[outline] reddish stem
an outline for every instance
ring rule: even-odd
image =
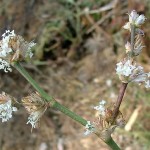
[[[119,93],[116,104],[115,105],[114,112],[113,110],[112,123],[113,123],[117,117],[118,113],[119,113],[119,109],[122,102],[125,91],[127,87],[128,83],[122,83],[122,85],[121,85]]]

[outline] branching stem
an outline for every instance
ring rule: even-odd
[[[20,64],[21,63],[16,62],[13,64],[14,66],[26,79],[37,91],[46,101],[50,102],[50,106],[53,108],[57,109],[63,113],[67,116],[69,116],[71,118],[84,126],[86,126],[87,122],[88,121],[84,119],[80,116],[70,110],[56,101],[52,96],[50,96],[40,87],[39,86],[36,82],[36,81],[32,79],[32,78],[28,73]],[[121,150],[111,137],[110,138],[106,140],[108,141],[104,141],[107,145],[111,147],[112,150]]]
[[[50,96],[40,87],[39,86],[36,82],[36,81],[32,79],[32,78],[28,73],[19,63],[15,63],[14,66],[27,80],[36,90],[44,99],[45,100],[49,102],[50,102],[50,106],[59,110],[68,116],[75,120],[81,124],[85,126],[87,122],[87,121],[78,115],[74,113],[62,105],[57,102],[52,96]]]

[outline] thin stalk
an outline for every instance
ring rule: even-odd
[[[132,58],[133,56],[134,47],[135,35],[135,25],[131,25],[131,52],[129,56],[130,57]]]
[[[20,64],[21,63],[15,62],[13,65],[25,78],[37,91],[47,102],[50,102],[50,106],[53,108],[57,109],[69,117],[76,121],[84,126],[86,126],[87,122],[88,121],[84,119],[80,116],[70,110],[56,101],[53,97],[48,95],[36,82],[36,81],[32,79],[32,78],[28,73]],[[103,141],[113,150],[121,150],[111,137],[106,141]]]
[[[126,90],[128,83],[122,83],[119,93],[115,107],[113,113],[112,120],[112,124],[114,122],[118,115],[120,106],[122,102],[124,94]]]
[[[116,104],[115,103],[115,107],[113,113],[112,120],[112,124],[114,122],[118,115],[120,106],[122,102],[124,94],[126,90],[128,83],[122,83],[119,93]],[[135,25],[131,25],[131,51],[128,56],[129,58],[133,59],[134,54],[133,50],[134,52],[134,48],[135,36]]]

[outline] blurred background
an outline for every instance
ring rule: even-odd
[[[17,34],[21,35],[28,41],[34,40],[37,44],[34,50],[34,58],[29,62],[24,63],[23,65],[44,90],[55,97],[59,102],[85,118],[85,119],[93,121],[97,112],[93,110],[93,106],[97,105],[100,100],[105,99],[109,105],[116,101],[119,88],[121,84],[115,72],[116,63],[125,56],[125,50],[124,45],[130,37],[129,33],[121,28],[128,19],[127,13],[134,9],[139,13],[144,13],[147,19],[143,27],[145,34],[143,42],[146,46],[142,53],[137,59],[139,63],[143,65],[146,71],[150,71],[150,27],[149,23],[150,17],[150,0],[57,0],[0,0],[0,34],[4,33],[6,29],[14,29]],[[0,144],[1,150],[92,150],[106,150],[109,148],[94,135],[84,136],[84,127],[83,127],[63,114],[56,110],[48,110],[42,118],[40,122],[40,129],[34,129],[31,134],[31,126],[26,124],[28,115],[22,106],[11,120],[5,123],[0,123]],[[128,126],[124,129],[117,129],[113,136],[119,145],[125,150],[150,150],[150,96],[149,91],[145,89],[142,85],[140,86],[131,83],[128,87],[122,104],[121,109]],[[0,92],[4,91],[15,97],[20,101],[22,97],[35,91],[28,82],[14,69],[12,73],[5,73],[0,70]],[[134,124],[129,124],[131,119]]]

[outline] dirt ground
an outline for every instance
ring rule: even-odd
[[[118,91],[121,84],[115,72],[116,63],[124,57],[125,53],[124,48],[124,44],[129,38],[128,33],[121,28],[127,19],[126,13],[135,8],[139,13],[144,13],[148,19],[150,3],[145,0],[141,2],[137,0],[127,1],[121,0],[105,1],[87,0],[87,4],[84,0],[73,1],[75,0],[64,0],[60,1],[54,0],[29,0],[31,1],[21,0],[17,1],[11,0],[6,1],[0,1],[0,31],[1,35],[7,29],[14,29],[16,33],[24,36],[26,40],[30,41],[34,39],[37,44],[34,50],[34,57],[32,61],[23,63],[23,66],[29,71],[31,75],[39,84],[43,89],[55,98],[61,103],[87,120],[93,120],[97,115],[93,108],[100,100],[104,99],[110,104],[115,102],[117,97]],[[50,109],[45,113],[40,122],[40,128],[34,129],[31,134],[31,126],[26,124],[28,115],[25,109],[22,106],[15,114],[11,120],[5,123],[0,123],[0,146],[1,150],[99,150],[109,150],[108,146],[94,135],[85,136],[83,127],[63,114],[56,110]],[[115,140],[121,146],[123,150],[150,150],[150,126],[149,109],[150,111],[149,91],[144,89],[144,87],[131,84],[127,89],[121,109],[127,123],[132,114],[138,110],[138,115],[130,131],[123,129],[117,129],[113,136]],[[4,91],[15,97],[20,101],[22,97],[26,96],[34,91],[31,85],[14,69],[12,73],[4,73],[0,70],[0,91]],[[146,46],[142,54],[137,60],[144,66],[146,71],[150,71],[150,53],[149,49],[150,45],[149,38],[150,28],[148,28],[149,22],[144,26],[145,36],[143,41]],[[105,8],[105,10],[98,13],[89,15],[85,14],[81,15],[88,6],[92,10],[100,8]]]

